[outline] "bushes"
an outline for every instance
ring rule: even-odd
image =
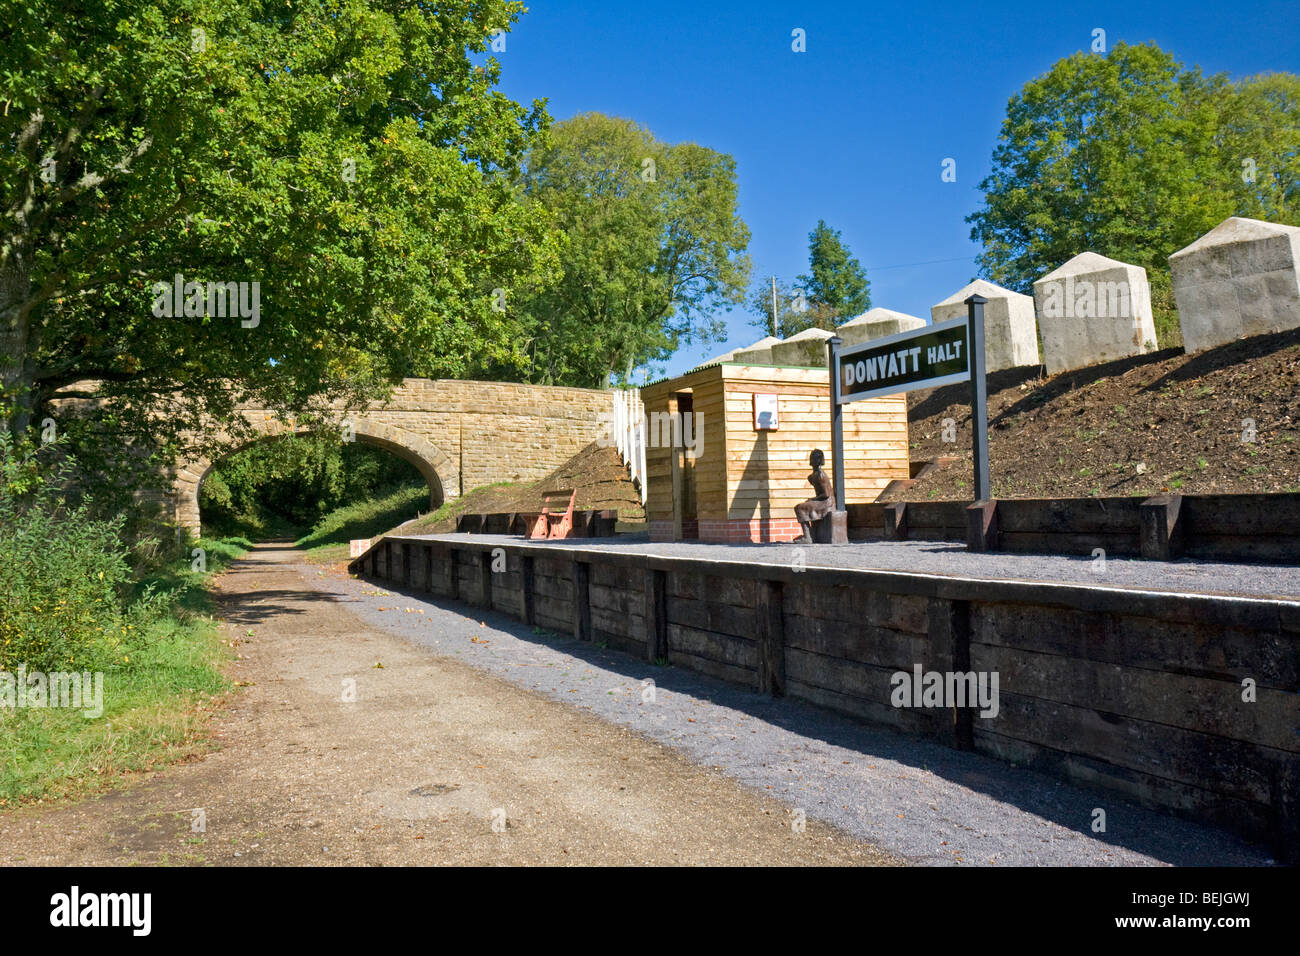
[[[112,784],[123,773],[151,769],[208,749],[205,726],[219,696],[231,686],[220,670],[230,653],[210,615],[212,608],[206,585],[206,575],[192,569],[188,560],[166,560],[156,574],[134,586],[138,591],[156,591],[170,610],[148,620],[138,617],[123,640],[112,668],[105,668],[101,716],[88,720],[81,710],[65,708],[0,708],[0,809],[9,803],[85,794]],[[209,573],[243,553],[248,542],[203,540],[197,543],[206,551]]]
[[[12,670],[22,663],[30,670],[97,670],[125,662],[138,632],[161,611],[158,596],[148,590],[127,601],[132,576],[129,551],[121,540],[122,520],[93,517],[87,500],[68,508],[62,493],[74,462],[67,460],[59,467],[43,467],[34,453],[18,453],[8,433],[0,435],[0,670]]]
[[[298,537],[335,510],[350,503],[371,500],[404,485],[423,484],[423,479],[413,465],[385,451],[353,443],[343,443],[322,434],[292,436],[256,443],[223,459],[205,477],[200,494],[204,526],[221,534],[238,533],[254,537]]]
[[[192,564],[190,543],[146,538],[127,544],[133,536],[124,518],[98,516],[85,496],[69,503],[71,458],[54,467],[46,459],[59,455],[63,449],[47,446],[37,453],[16,452],[7,433],[0,431],[0,671],[104,671],[100,715],[65,707],[0,707],[0,804],[92,792],[122,774],[186,757],[205,748],[204,725],[217,696],[230,686],[220,671],[228,652],[210,615],[207,574]],[[247,550],[248,541],[199,541],[210,573]]]

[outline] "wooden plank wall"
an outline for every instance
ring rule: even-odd
[[[724,479],[725,450],[727,437],[724,430],[724,382],[718,369],[710,369],[714,374],[697,382],[692,389],[692,407],[702,430],[701,453],[692,461],[683,456],[683,467],[690,472],[688,479],[694,492],[694,515],[695,519],[721,517],[725,512],[727,491]],[[669,497],[670,482],[665,488],[665,497]]]
[[[1300,740],[1297,736],[1297,635],[1235,627],[1207,627],[1185,608],[1169,605],[1165,619],[997,603],[976,604],[972,612],[971,667],[1000,673],[1000,713],[996,720],[974,720],[975,748],[990,755],[1090,783],[1118,787],[1148,805],[1198,808],[1201,818],[1259,836],[1283,825],[1276,815],[1286,790],[1300,786]],[[1256,681],[1256,702],[1244,702],[1242,679],[1248,676]]]
[[[384,539],[349,567],[398,589],[456,598],[473,606],[489,605],[529,623],[627,651],[642,661],[659,659],[761,692],[796,697],[851,716],[1111,790],[1146,805],[1224,826],[1274,847],[1284,859],[1300,863],[1300,602],[957,579],[761,564],[722,565],[714,561],[586,551],[564,547],[414,539]],[[925,671],[998,675],[998,715],[985,719],[975,707],[895,707],[892,677],[918,665]],[[494,550],[505,548],[505,570],[491,571]],[[1244,679],[1254,681],[1254,700],[1243,700]]]
[[[938,662],[933,659],[929,640],[928,601],[925,597],[887,594],[846,587],[798,583],[784,587],[785,664],[788,694],[868,721],[926,735],[941,733],[934,712],[890,707],[891,675],[900,670],[910,671],[918,661],[931,670]]]
[[[811,496],[809,454],[814,447],[825,451],[827,473],[833,469],[827,370],[756,366],[721,366],[726,390],[726,462],[727,518],[788,517],[793,507]],[[905,396],[897,395],[859,401],[845,406],[843,414],[846,501],[872,503],[890,481],[910,476]],[[752,396],[756,393],[778,393],[780,419],[777,431],[757,432],[753,429]]]
[[[646,415],[647,444],[646,453],[646,521],[671,521],[673,517],[672,484],[672,450],[667,443],[670,436],[662,426],[654,428],[655,415],[677,410],[676,395],[685,391],[691,394],[692,414],[702,415],[702,435],[697,456],[692,460],[677,450],[684,473],[683,484],[694,492],[694,518],[722,516],[725,506],[725,484],[719,477],[724,462],[723,389],[720,367],[713,367],[648,386],[641,393]]]
[[[670,571],[667,575],[667,599],[666,612],[669,662],[741,685],[755,686],[757,679],[757,662],[755,582],[716,575]]]
[[[998,500],[999,550],[1021,552],[1060,553],[1087,555],[1097,548],[1104,549],[1107,555],[1135,556],[1140,554],[1139,514],[1140,498],[1113,498],[1049,500]]]
[[[878,540],[883,537],[884,517],[885,504],[860,504],[851,503],[846,507],[849,541]]]
[[[573,581],[571,564],[568,560],[539,557],[534,558],[533,595],[535,621],[538,626],[562,633],[571,633],[573,629],[574,612],[573,597]]]
[[[523,618],[522,590],[523,586],[523,556],[501,549],[500,560],[495,549],[490,554],[491,608],[518,618]]]
[[[646,656],[646,638],[644,573],[641,569],[593,562],[590,567],[589,594],[594,640],[635,655],[644,660]]]
[[[966,532],[966,512],[967,502],[933,501],[935,502],[913,502],[907,504],[907,517],[908,537],[912,539],[925,540],[965,540]]]
[[[1187,496],[1182,499],[1182,521],[1184,525],[1184,554],[1190,557],[1211,557],[1228,554],[1239,560],[1300,562],[1300,494],[1264,494],[1258,495]]]
[[[787,517],[795,505],[810,497],[808,456],[813,448],[823,448],[829,473],[832,459],[828,377],[826,369],[720,365],[645,387],[642,392],[648,420],[653,413],[668,411],[673,394],[690,390],[694,413],[703,415],[704,451],[693,463],[697,517],[705,519]],[[843,421],[846,464],[846,496],[850,502],[872,502],[890,481],[910,476],[905,397],[900,395],[865,400],[845,406]],[[647,449],[648,521],[672,520],[670,451],[654,445]],[[756,393],[780,394],[780,423],[777,431],[757,432],[753,429],[752,396]]]
[[[646,418],[647,439],[646,456],[646,516],[648,522],[671,521],[673,517],[671,467],[672,450],[659,441],[659,429],[651,429],[655,416],[676,409],[675,393],[709,381],[708,369],[644,387],[641,392]]]

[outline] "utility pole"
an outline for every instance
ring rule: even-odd
[[[776,281],[776,277],[772,276],[771,280],[772,286],[772,321],[770,333],[774,337],[778,335],[779,328],[778,321],[778,311]]]

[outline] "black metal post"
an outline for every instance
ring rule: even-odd
[[[830,406],[832,441],[832,455],[833,485],[835,501],[834,510],[843,510],[846,506],[844,473],[842,406],[840,402],[841,378],[839,363],[839,350],[844,342],[839,336],[832,336],[827,340],[828,354],[828,370],[830,382]]]
[[[984,307],[988,300],[977,294],[964,300],[968,307],[968,338],[974,459],[973,474],[976,501],[985,501],[991,499],[988,450],[987,395],[985,372]]]

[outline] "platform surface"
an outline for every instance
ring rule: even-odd
[[[1108,556],[1104,562],[1088,556],[969,552],[962,542],[926,541],[866,541],[837,545],[787,543],[743,544],[691,542],[650,542],[645,535],[621,535],[617,538],[526,541],[519,536],[477,534],[403,535],[399,533],[388,536],[395,540],[433,540],[464,543],[573,549],[594,553],[611,552],[712,561],[793,566],[799,560],[806,567],[888,571],[973,580],[1019,581],[1173,593],[1267,597],[1300,601],[1300,564],[1286,565],[1206,562],[1189,559],[1167,562]]]

